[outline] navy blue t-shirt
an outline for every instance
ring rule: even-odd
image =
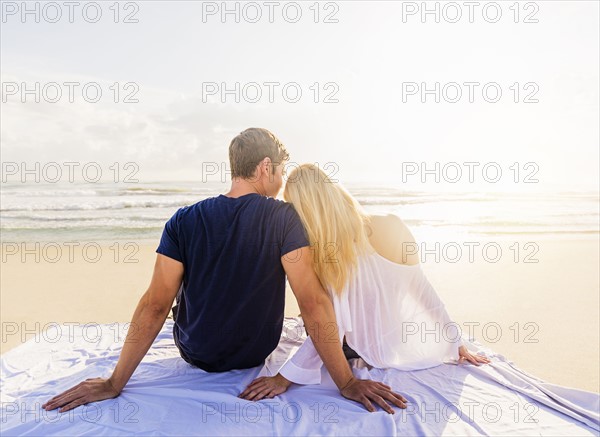
[[[174,309],[174,338],[183,358],[190,363],[207,371],[217,372],[259,366],[277,346],[282,329],[285,299],[285,274],[281,261],[282,255],[309,244],[302,222],[291,204],[255,193],[235,198],[219,195],[179,209],[166,223],[157,252],[183,263],[184,275],[182,287],[179,291]]]

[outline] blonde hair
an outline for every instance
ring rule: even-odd
[[[340,185],[331,181],[323,171],[313,164],[303,164],[289,172],[284,192],[284,199],[295,207],[307,232],[313,253],[315,271],[323,286],[341,294],[345,285],[349,282],[356,272],[359,256],[369,248],[365,226],[369,221],[369,217],[363,210],[359,203]]]

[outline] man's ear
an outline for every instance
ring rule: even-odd
[[[253,177],[251,179],[252,182],[258,182],[261,178],[264,172],[268,175],[268,172],[267,163],[270,163],[270,158],[267,157],[258,163],[255,169]]]
[[[270,179],[273,173],[272,174],[273,163],[272,163],[270,158],[269,157],[265,157],[261,163],[261,169],[267,176]]]

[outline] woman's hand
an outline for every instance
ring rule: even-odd
[[[52,410],[59,408],[60,413],[68,411],[82,405],[92,402],[118,397],[120,392],[114,388],[109,379],[99,378],[91,378],[82,382],[60,394],[54,397],[41,406],[46,410]]]
[[[275,376],[271,377],[261,377],[256,379],[251,383],[247,387],[238,397],[252,401],[257,401],[266,398],[271,398],[285,392],[292,383],[280,374],[279,373]]]
[[[459,346],[459,364],[462,364],[468,361],[469,362],[477,366],[481,363],[488,364],[492,361],[488,359],[489,358],[480,355],[474,354],[467,350],[465,346]]]

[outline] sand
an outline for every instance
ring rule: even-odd
[[[425,262],[423,266],[428,277],[444,302],[453,320],[466,330],[470,327],[475,338],[508,358],[525,371],[555,384],[600,392],[599,263],[599,243],[597,239],[578,240],[539,241],[538,264],[516,262],[509,256],[503,256],[497,264],[480,260],[470,264],[465,256],[459,263],[439,262]],[[73,249],[73,260],[69,259],[67,247],[63,245],[61,258],[56,259],[56,247],[40,247],[38,261],[32,251],[23,262],[21,254],[7,255],[7,247],[2,246],[0,314],[2,321],[2,354],[29,339],[53,323],[97,323],[128,322],[140,297],[149,284],[155,257],[155,245],[140,245],[137,253],[126,263],[124,257],[134,251],[119,244],[118,259],[115,247],[102,246],[99,258],[90,248],[85,260],[81,247]],[[298,316],[299,310],[292,293],[287,289],[286,316]]]

